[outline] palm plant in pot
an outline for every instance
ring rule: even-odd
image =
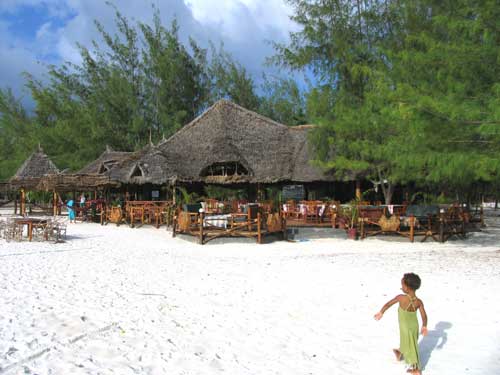
[[[348,238],[355,240],[357,239],[357,228],[359,216],[359,200],[354,200],[350,202],[350,206],[344,210],[344,215],[346,222]]]

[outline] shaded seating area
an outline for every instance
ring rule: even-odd
[[[195,236],[200,244],[204,244],[217,238],[228,237],[238,237],[255,238],[257,243],[262,243],[263,237],[269,234],[279,233],[284,238],[286,235],[286,222],[280,213],[272,213],[267,210],[266,205],[259,205],[259,203],[251,203],[243,205],[240,212],[233,212],[221,214],[206,213],[201,203],[194,204],[185,204],[180,208],[174,217],[173,232],[174,237],[178,234],[185,234]]]

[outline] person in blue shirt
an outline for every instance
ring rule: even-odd
[[[72,223],[76,223],[76,218],[74,206],[74,202],[71,198],[71,200],[68,200],[66,205],[68,210],[68,216],[71,224]]]

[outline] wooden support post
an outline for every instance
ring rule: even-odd
[[[445,214],[441,213],[439,215],[439,241],[440,243],[444,243],[445,242],[444,233],[444,215]]]
[[[52,196],[53,204],[53,215],[54,217],[57,216],[57,207],[58,199],[57,194],[55,190],[53,190],[53,198]]]
[[[97,200],[97,189],[95,189],[94,192],[94,200]]]
[[[258,213],[257,214],[257,241],[260,245],[262,243],[261,238],[261,216],[260,212]]]
[[[176,205],[176,188],[175,183],[172,187],[172,196],[173,204]]]
[[[177,218],[178,212],[174,212],[172,220],[172,237],[175,237],[176,235],[176,230]]]
[[[415,218],[412,214],[409,219],[410,229],[410,241],[413,242],[414,242],[414,234],[415,222]]]
[[[17,215],[18,208],[18,204],[17,193],[15,194],[14,209],[14,215]]]
[[[286,240],[287,240],[287,222],[285,217],[281,217],[283,225],[283,239]]]
[[[361,191],[361,182],[358,178],[356,181],[356,183],[355,196],[357,200],[361,200],[362,196]]]
[[[26,214],[26,207],[25,196],[25,192],[24,188],[21,188],[20,195],[20,214],[21,216],[25,216]]]
[[[204,214],[205,213],[201,212],[199,214],[199,220],[200,230],[199,234],[200,238],[200,244],[202,244],[203,246],[204,241],[203,243],[204,238],[203,229],[204,218]]]

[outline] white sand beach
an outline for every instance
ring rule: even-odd
[[[419,338],[424,374],[443,374],[500,375],[500,220],[490,217],[484,232],[469,234],[468,239],[437,243],[410,243],[406,240],[390,241],[379,238],[356,241],[336,238],[296,242],[278,242],[262,245],[246,243],[198,245],[172,236],[169,231],[147,227],[135,229],[86,223],[69,225],[66,242],[57,244],[34,242],[10,243],[0,240],[0,374],[252,374],[386,374],[405,374],[405,366],[395,360],[391,349],[397,347],[399,339],[396,306],[389,310],[379,323],[372,318],[387,300],[398,294],[403,273],[416,272],[422,277],[422,286],[417,295],[424,301],[429,318],[429,336]]]

